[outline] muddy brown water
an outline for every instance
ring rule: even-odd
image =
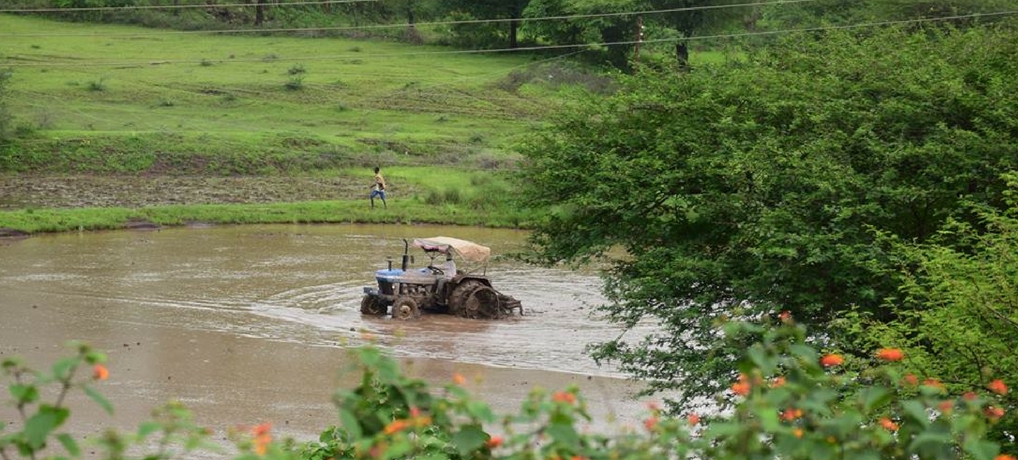
[[[526,235],[519,231],[455,227],[392,225],[254,225],[202,227],[48,235],[0,242],[0,358],[20,354],[39,367],[67,354],[65,340],[83,340],[108,354],[111,377],[99,387],[112,401],[117,411],[110,417],[82,398],[74,398],[70,430],[89,437],[103,427],[134,428],[155,407],[171,399],[180,400],[192,410],[198,423],[213,430],[220,441],[230,427],[270,421],[276,434],[309,441],[338,420],[329,398],[335,388],[352,386],[359,376],[342,375],[351,347],[371,340],[399,359],[407,373],[437,385],[449,383],[455,373],[468,377],[467,388],[501,414],[515,413],[527,393],[536,386],[554,391],[578,384],[595,418],[587,427],[607,431],[634,426],[646,414],[644,402],[634,397],[640,386],[612,368],[597,366],[583,351],[588,343],[615,338],[620,329],[591,315],[593,306],[601,301],[596,273],[531,266],[496,257],[485,268],[497,289],[521,300],[527,315],[500,321],[471,320],[442,315],[425,315],[421,320],[408,322],[360,315],[359,308],[363,287],[373,283],[373,271],[385,267],[390,256],[397,267],[405,238],[443,235],[490,245],[497,256],[521,249]],[[9,423],[16,417],[7,406],[0,408],[0,419]],[[418,267],[428,259],[412,248]]]

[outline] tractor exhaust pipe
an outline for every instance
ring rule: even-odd
[[[409,245],[407,239],[403,239],[405,247],[404,252],[402,256],[402,265],[401,267],[404,272],[408,269],[409,258],[408,249]]]

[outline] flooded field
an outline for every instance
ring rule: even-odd
[[[220,433],[230,426],[271,421],[279,432],[308,440],[336,421],[329,398],[333,389],[351,384],[358,376],[336,375],[348,361],[348,348],[372,340],[401,360],[409,373],[436,384],[447,383],[455,372],[469,377],[468,387],[500,413],[514,412],[528,391],[535,386],[559,390],[571,384],[580,385],[596,418],[593,427],[605,429],[635,423],[645,407],[632,397],[639,387],[611,368],[597,366],[583,352],[588,343],[615,338],[621,331],[589,314],[601,300],[596,273],[533,267],[497,257],[521,249],[526,234],[517,231],[433,226],[327,225],[318,226],[279,225],[194,228],[50,235],[0,242],[0,356],[19,354],[41,365],[66,352],[60,344],[69,339],[85,340],[110,355],[111,378],[102,388],[118,410],[112,419],[82,401],[73,429],[85,433],[102,426],[134,427],[156,405],[177,398],[193,409],[199,422]],[[359,314],[362,289],[374,282],[373,271],[386,267],[388,257],[398,266],[404,239],[439,235],[468,239],[491,247],[496,256],[485,269],[497,289],[522,301],[526,315],[499,321],[481,321],[434,314],[408,322]],[[8,408],[0,408],[0,419],[9,420]],[[428,259],[415,252],[417,267]]]

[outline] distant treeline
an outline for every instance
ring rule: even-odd
[[[248,30],[259,33],[285,33],[311,37],[336,36],[382,38],[416,44],[438,44],[470,49],[497,49],[544,48],[556,53],[580,52],[580,58],[628,70],[634,61],[686,64],[691,49],[739,48],[764,41],[792,30],[874,26],[890,22],[939,23],[962,28],[1015,18],[1013,0],[532,0],[8,0],[0,11],[44,16],[66,20],[117,23],[186,30]]]

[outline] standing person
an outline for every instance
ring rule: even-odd
[[[374,199],[377,195],[380,197],[384,208],[387,208],[385,188],[386,188],[384,179],[380,172],[380,168],[375,166],[374,171],[375,174],[374,178],[374,182],[371,187],[372,191],[369,197],[371,202],[371,207],[374,208]]]

